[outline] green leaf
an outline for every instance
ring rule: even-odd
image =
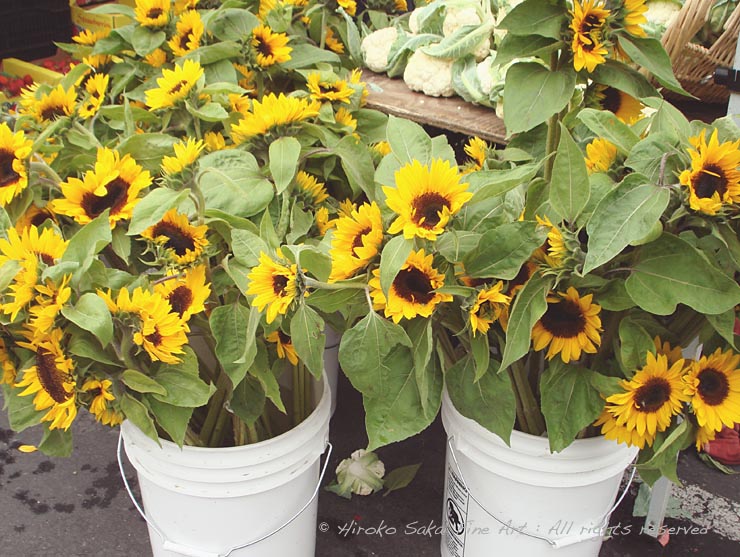
[[[216,11],[208,23],[208,30],[216,36],[220,41],[239,41],[251,35],[253,30],[260,22],[256,15],[246,9],[224,8]]]
[[[644,176],[635,173],[629,175],[618,185],[605,195],[590,217],[586,227],[588,235],[588,251],[585,259],[583,273],[586,274],[611,260],[629,244],[646,236],[660,219],[670,200],[670,191],[650,183]]]
[[[576,84],[576,72],[569,67],[556,72],[552,72],[540,64],[531,62],[519,62],[512,65],[507,71],[504,88],[504,120],[508,134],[528,131],[545,122],[553,115],[565,108],[570,100]]]
[[[112,238],[108,216],[109,211],[106,209],[102,214],[95,219],[78,230],[70,240],[64,253],[61,259],[62,263],[68,262],[81,263],[76,275],[77,277],[83,274],[90,266],[98,253],[106,246],[111,243]]]
[[[253,425],[263,413],[266,401],[265,391],[260,381],[256,378],[251,376],[246,376],[234,389],[230,403],[231,410],[247,425]]]
[[[619,35],[619,45],[632,60],[652,73],[659,83],[674,92],[690,97],[691,95],[684,90],[674,75],[670,58],[658,39],[650,38],[642,38],[634,37],[625,33]]]
[[[388,120],[387,129],[387,139],[391,147],[394,156],[403,164],[410,163],[415,160],[419,161],[423,165],[431,163],[432,142],[429,136],[419,124],[403,118],[399,118],[391,115]]]
[[[129,420],[147,436],[159,444],[159,439],[154,422],[146,406],[140,401],[128,394],[124,394],[120,399],[120,408],[124,415]]]
[[[683,138],[687,138],[692,135],[692,130],[689,122],[682,112],[665,99],[656,96],[652,98],[643,99],[644,104],[649,107],[656,109],[657,111],[652,117],[652,121],[650,127],[650,134],[658,132],[662,132],[671,136],[674,140],[678,141]]]
[[[659,315],[670,315],[675,311],[677,304],[682,303],[703,314],[718,314],[726,312],[740,302],[740,288],[734,280],[709,263],[701,253],[684,240],[665,232],[659,239],[641,247],[638,260],[625,284],[628,294],[642,308],[647,312]]]
[[[354,195],[356,196],[363,192],[367,195],[369,200],[374,200],[374,183],[373,179],[374,167],[372,156],[365,145],[351,136],[345,136],[337,143],[331,146],[331,150],[339,159],[343,170]]]
[[[448,261],[452,263],[459,262],[467,254],[478,246],[482,235],[478,233],[462,231],[451,230],[442,234],[436,241],[436,250]]]
[[[303,68],[311,68],[323,62],[327,62],[330,64],[340,64],[340,59],[338,55],[327,49],[322,49],[309,43],[298,43],[294,44],[290,43],[293,49],[290,55],[290,60],[281,64],[281,67],[285,70],[295,70]]]
[[[558,358],[554,358],[540,378],[541,408],[546,421],[548,439],[551,452],[559,452],[572,443],[580,431],[594,422],[603,410],[604,402],[599,393],[591,384],[590,378],[592,371],[578,366],[565,364]]]
[[[165,188],[158,188],[149,192],[145,197],[140,200],[134,208],[132,217],[127,234],[130,235],[136,235],[140,234],[148,228],[160,222],[167,211],[180,205],[188,196],[188,190],[178,191]]]
[[[147,27],[139,25],[135,27],[134,31],[131,37],[131,43],[136,53],[141,57],[143,57],[150,53],[161,45],[166,39],[166,35],[163,31],[153,30]]]
[[[286,241],[293,243],[297,243],[298,240],[306,236],[309,232],[314,223],[314,216],[310,211],[304,210],[298,205],[293,205],[290,215],[290,225],[288,234],[286,236]]]
[[[657,434],[652,450],[642,450],[639,455],[637,468],[641,478],[651,485],[661,476],[665,476],[676,484],[681,485],[677,472],[678,453],[693,444],[695,437],[693,427],[689,426],[690,421],[684,420],[675,427],[666,431],[670,433],[662,432]]]
[[[175,136],[161,133],[144,133],[140,134],[135,134],[124,139],[117,148],[121,155],[129,154],[140,165],[145,169],[155,174],[159,174],[161,161],[164,156],[169,155],[173,152],[173,146],[178,140]]]
[[[266,243],[256,234],[248,230],[238,229],[231,230],[231,248],[235,259],[247,267],[253,267],[258,265],[260,253],[270,254],[270,250]]]
[[[514,35],[538,35],[555,39],[560,39],[563,25],[565,23],[567,14],[565,9],[559,5],[539,0],[526,0],[512,9],[497,26]]]
[[[184,445],[185,436],[194,408],[174,406],[158,400],[152,397],[147,397],[146,401],[157,423],[170,437],[170,439],[180,447]]]
[[[542,317],[547,309],[546,297],[552,287],[553,277],[534,276],[528,281],[514,299],[506,335],[506,344],[503,352],[501,366],[499,372],[503,371],[511,364],[528,353],[530,349],[531,339],[531,331],[536,322]]]
[[[328,313],[333,313],[347,308],[353,306],[357,306],[365,301],[365,297],[364,290],[352,288],[338,290],[325,290],[321,289],[310,294],[306,299],[307,304],[318,309],[323,312]]]
[[[503,224],[483,234],[477,248],[466,255],[463,259],[466,274],[472,277],[493,277],[509,280],[514,278],[518,273],[521,267],[531,256],[534,250],[541,246],[546,239],[547,231],[542,227],[538,227],[534,221],[517,221]]]
[[[428,417],[432,410],[429,406],[430,380],[430,374],[427,372],[433,352],[433,344],[432,321],[420,318],[414,319],[407,325],[406,331],[412,344],[412,353],[416,383],[419,393],[423,411]],[[434,412],[436,415],[436,408]]]
[[[262,237],[273,250],[277,250],[281,244],[281,240],[277,235],[272,218],[269,211],[265,211],[262,216],[259,227],[261,239]]]
[[[33,403],[34,396],[18,396],[24,389],[12,387],[6,384],[1,385],[3,392],[3,396],[8,417],[8,421],[11,429],[16,432],[20,432],[28,428],[36,425],[40,423],[46,411],[37,411]]]
[[[20,262],[12,259],[7,259],[0,267],[0,291],[4,291],[13,281],[18,272],[21,268]]]
[[[245,218],[260,213],[268,206],[273,197],[273,185],[261,174],[258,162],[252,154],[241,150],[229,149],[208,154],[200,158],[199,163],[200,171],[196,179],[206,200],[206,209],[214,209]]]
[[[503,66],[515,59],[530,56],[541,56],[562,46],[562,42],[554,38],[546,37],[539,35],[517,35],[507,33],[501,41],[497,49],[494,64],[499,66]]]
[[[67,457],[71,456],[73,449],[73,438],[71,429],[67,430],[56,429],[54,430],[45,430],[41,441],[38,446],[39,451],[48,456],[55,457]]]
[[[189,113],[196,118],[206,122],[220,122],[229,119],[229,113],[220,104],[213,102],[209,102],[199,107],[195,107],[190,103],[186,101],[186,108]]]
[[[120,360],[111,358],[106,352],[102,351],[99,343],[96,338],[87,333],[79,331],[74,331],[70,338],[67,348],[70,354],[89,359],[99,364],[112,365],[110,366],[122,367]]]
[[[141,393],[155,393],[164,396],[168,395],[165,387],[160,384],[154,379],[135,369],[125,369],[121,375],[122,382],[129,388],[134,391]]]
[[[163,365],[153,378],[166,389],[167,395],[152,393],[153,398],[171,405],[181,407],[199,407],[206,404],[215,390],[215,386],[206,383],[199,377],[198,360],[191,347],[186,346],[182,360],[179,364]]]
[[[470,337],[471,350],[476,367],[475,372],[474,382],[478,382],[488,371],[490,362],[490,348],[487,335],[483,334],[478,334]]]
[[[103,347],[107,346],[112,339],[113,331],[113,324],[111,314],[104,300],[96,294],[91,292],[87,292],[80,297],[74,307],[68,306],[63,306],[62,313],[65,317],[83,329],[93,333],[98,339]]]
[[[588,173],[583,154],[565,126],[560,122],[561,134],[553,166],[552,175],[550,182],[550,204],[564,219],[570,222],[576,222],[577,218],[588,202],[590,195],[590,186]]]
[[[363,397],[366,416],[365,421],[369,441],[368,450],[372,451],[382,446],[405,439],[425,429],[433,421],[434,416],[430,417],[424,412],[416,384],[413,360],[410,350],[406,346],[397,345],[388,352],[378,375],[377,395]],[[441,371],[434,383],[436,387],[433,392],[438,400],[441,393]]]
[[[324,321],[315,310],[305,304],[300,304],[290,322],[290,334],[293,345],[299,358],[316,378],[320,378],[323,372],[323,355],[325,343]]]
[[[231,380],[233,385],[239,384],[246,374],[252,362],[248,356],[253,360],[256,353],[256,347],[254,342],[257,324],[259,323],[259,313],[254,306],[250,309],[237,302],[224,306],[216,307],[212,312],[209,320],[212,333],[216,342],[216,354],[224,370]]]
[[[463,57],[466,54],[471,53],[484,41],[490,37],[493,25],[489,23],[474,25],[463,25],[437,43],[421,47],[420,50],[429,56],[437,58],[456,59]]]
[[[620,364],[627,377],[631,377],[635,371],[643,367],[646,361],[647,353],[656,351],[652,336],[648,332],[643,326],[641,322],[629,316],[620,321],[618,330],[620,343],[619,358]]]
[[[470,189],[474,194],[473,198],[470,200],[469,205],[475,204],[491,197],[502,195],[519,186],[530,181],[536,174],[539,168],[539,164],[530,163],[517,166],[511,169],[499,170],[484,170],[475,172],[465,176],[470,185]]]
[[[681,159],[682,152],[677,145],[676,140],[672,140],[670,135],[665,132],[654,131],[651,127],[651,133],[633,147],[624,163],[626,167],[630,168],[644,175],[651,183],[660,184],[661,180],[671,182],[674,175],[677,175],[680,168],[684,163]]]
[[[643,99],[646,97],[658,97],[658,92],[647,78],[636,70],[625,64],[608,58],[605,63],[599,64],[591,75],[594,82],[605,85],[624,92],[638,99]]]
[[[278,195],[285,191],[295,177],[301,150],[301,145],[299,141],[293,137],[281,137],[271,143],[269,147],[269,166],[276,188]]]
[[[399,235],[394,237],[386,244],[381,253],[380,270],[380,280],[381,288],[387,297],[388,291],[401,268],[405,263],[413,248],[414,244],[412,240]]]
[[[236,41],[223,41],[200,47],[187,53],[182,59],[190,59],[198,61],[203,66],[213,64],[222,60],[235,58],[239,56],[241,52],[241,44]]]
[[[366,396],[378,396],[383,389],[382,378],[392,372],[388,368],[387,357],[391,350],[398,344],[411,348],[412,344],[405,331],[401,326],[382,318],[374,312],[371,312],[343,334],[339,349],[339,359],[341,367],[356,389]]]
[[[387,496],[392,492],[406,487],[412,482],[421,466],[421,463],[395,468],[386,475],[383,481],[384,492],[383,497]]]
[[[624,279],[612,279],[597,296],[598,301],[602,308],[609,311],[620,311],[634,307],[636,305],[629,295],[626,290]]]
[[[253,377],[258,380],[267,398],[271,400],[278,410],[286,414],[286,410],[281,398],[280,386],[277,381],[276,375],[270,367],[268,354],[263,342],[256,342],[256,354],[253,364],[249,370],[249,376]],[[284,369],[282,365],[279,368]]]
[[[705,317],[715,331],[724,339],[728,342],[733,349],[737,351],[736,337],[734,333],[734,327],[736,318],[734,309],[719,314],[713,315],[706,315]]]
[[[490,364],[491,370],[478,381],[474,382],[475,370],[475,363],[470,355],[466,356],[454,364],[445,374],[445,382],[450,399],[458,411],[464,416],[476,422],[501,438],[505,443],[509,444],[511,432],[513,428],[516,415],[516,400],[509,375],[505,373],[501,374],[496,373],[497,362],[491,360]]]
[[[590,108],[585,108],[579,112],[577,118],[587,127],[599,137],[606,139],[612,143],[624,154],[629,154],[632,148],[639,140],[639,136],[626,125],[618,119],[616,115],[609,111],[605,110],[598,110]]]

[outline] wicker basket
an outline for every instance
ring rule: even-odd
[[[729,90],[723,86],[715,84],[713,78],[714,71],[717,66],[732,66],[740,28],[740,6],[735,9],[726,23],[724,32],[711,47],[707,48],[690,42],[707,20],[712,6],[716,0],[686,0],[685,4],[665,32],[662,39],[663,45],[671,59],[674,73],[684,89],[702,101],[709,103],[726,103],[729,97]],[[664,91],[664,95],[675,100],[686,100],[686,97],[676,95],[668,91]]]

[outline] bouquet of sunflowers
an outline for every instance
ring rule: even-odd
[[[325,321],[334,316],[334,309],[307,305],[288,279],[299,263],[321,278],[331,267],[324,236],[339,213],[371,183],[385,116],[363,108],[366,92],[350,53],[357,31],[348,15],[354,1],[288,3],[224,1],[217,8],[199,9],[198,0],[138,0],[135,8],[117,7],[134,21],[105,35],[84,31],[62,47],[80,61],[56,86],[38,85],[24,91],[15,109],[0,114],[0,298],[2,386],[12,428],[19,431],[38,424],[43,432],[37,448],[51,455],[70,454],[73,425],[80,409],[88,410],[100,423],[113,426],[127,418],[148,435],[198,446],[222,446],[259,441],[295,425],[312,411],[311,378],[321,376]],[[285,375],[293,396],[286,406],[278,379]],[[265,254],[279,254],[282,262],[264,271]],[[282,296],[280,305],[270,302],[276,293]],[[286,316],[287,298],[295,302]]]

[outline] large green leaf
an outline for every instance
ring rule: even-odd
[[[598,65],[592,74],[594,82],[612,87],[639,99],[647,97],[658,97],[657,91],[647,78],[636,70],[625,64],[608,58],[605,63]]]
[[[137,163],[150,172],[155,174],[159,174],[161,161],[164,156],[173,154],[173,145],[179,140],[173,135],[158,133],[143,133],[129,136],[120,143],[117,150],[123,155],[128,154],[135,159]]]
[[[381,288],[387,297],[388,291],[401,268],[405,263],[414,245],[413,241],[405,238],[400,235],[391,239],[384,247],[381,254],[380,267],[380,280]]]
[[[162,31],[150,29],[149,27],[141,26],[136,26],[131,38],[135,52],[141,57],[145,56],[161,45],[166,39],[166,34]]]
[[[517,35],[507,33],[503,38],[497,47],[495,59],[495,64],[502,66],[515,59],[530,56],[541,56],[562,46],[562,42],[555,38],[546,37],[539,35]]]
[[[466,54],[471,53],[486,39],[490,37],[493,26],[489,23],[477,25],[463,25],[437,43],[419,48],[421,51],[432,57],[450,59],[458,59],[462,57]]]
[[[513,428],[516,415],[516,400],[509,375],[505,373],[501,374],[496,373],[497,362],[492,360],[490,364],[491,370],[476,382],[474,378],[476,373],[476,365],[471,356],[467,355],[457,362],[446,372],[445,381],[449,396],[456,409],[464,416],[476,422],[498,436],[509,445],[511,432]]]
[[[428,399],[430,388],[430,375],[428,372],[429,365],[433,354],[434,341],[432,331],[432,321],[427,319],[419,318],[411,321],[407,326],[406,331],[412,343],[412,354],[417,387],[418,388],[422,407],[426,415],[429,415]]]
[[[354,195],[356,196],[363,192],[367,195],[370,200],[374,200],[374,186],[373,179],[374,167],[372,157],[369,150],[360,142],[351,136],[345,136],[337,143],[330,146],[331,149],[339,159],[343,170]]]
[[[547,231],[542,227],[538,227],[534,221],[517,221],[501,225],[483,234],[477,248],[468,253],[463,259],[466,274],[472,277],[492,277],[509,280],[514,278],[518,273],[521,267],[531,256],[535,249],[541,246],[546,239]]]
[[[271,400],[277,409],[284,413],[287,411],[282,400],[280,386],[277,381],[277,375],[270,366],[267,350],[263,342],[256,342],[256,354],[252,365],[249,370],[249,375],[258,380],[267,398]],[[281,364],[279,369],[286,369]]]
[[[436,251],[444,257],[448,261],[452,263],[458,262],[468,253],[476,248],[479,244],[482,234],[471,232],[451,230],[440,235],[436,241]]]
[[[560,122],[561,135],[553,165],[549,200],[552,207],[566,220],[574,223],[579,215],[586,205],[590,196],[590,186],[588,174],[583,154],[565,126]]]
[[[642,322],[630,316],[628,316],[620,321],[618,330],[620,345],[618,357],[620,364],[627,377],[631,377],[635,371],[643,367],[646,361],[648,352],[654,352],[655,348],[652,336],[644,327]]]
[[[670,58],[661,44],[659,40],[652,38],[640,38],[629,35],[625,33],[620,35],[619,40],[619,45],[632,60],[652,73],[655,78],[665,87],[674,92],[690,96],[682,87],[674,75]]]
[[[256,378],[248,375],[240,384],[235,387],[230,402],[230,406],[232,410],[245,424],[250,425],[254,424],[263,413],[266,400],[265,391],[260,381]]]
[[[630,174],[616,187],[606,194],[594,211],[586,227],[588,235],[588,251],[585,259],[583,272],[585,274],[611,260],[632,242],[640,239],[647,235],[658,221],[666,208],[670,199],[670,194],[667,189],[658,187],[639,174]]]
[[[123,383],[131,390],[141,393],[156,393],[160,395],[167,396],[167,389],[151,377],[135,369],[125,369],[120,377]]]
[[[293,345],[299,358],[316,378],[320,378],[323,372],[323,355],[325,343],[324,321],[315,310],[305,304],[300,304],[290,322],[290,334]]]
[[[343,334],[339,349],[339,361],[342,369],[358,391],[370,397],[377,397],[384,390],[383,379],[393,372],[389,368],[388,355],[394,347],[399,344],[409,348],[413,345],[402,327],[381,317],[374,312],[371,312]]]
[[[269,166],[276,188],[278,194],[282,193],[290,184],[296,173],[301,150],[301,146],[299,141],[293,137],[281,137],[272,142],[269,147]]]
[[[528,353],[530,349],[532,328],[535,324],[544,314],[547,309],[546,297],[550,290],[554,279],[550,277],[535,276],[528,281],[515,297],[509,320],[506,336],[506,344],[503,352],[501,366],[499,372],[503,371],[510,365]]]
[[[72,429],[66,430],[56,429],[54,430],[45,430],[41,440],[38,446],[39,451],[48,456],[57,457],[68,457],[72,454],[73,446],[73,442]]]
[[[107,346],[111,339],[113,334],[113,324],[111,314],[105,301],[95,293],[87,292],[81,296],[74,306],[64,306],[62,309],[62,315],[80,327],[92,333],[96,336],[103,347]]]
[[[235,259],[247,267],[255,267],[259,262],[260,253],[270,254],[270,250],[262,238],[249,230],[235,229],[231,231],[231,247]]]
[[[678,147],[677,139],[672,139],[671,135],[675,135],[675,131],[670,134],[663,131],[655,131],[651,129],[650,134],[633,147],[624,163],[626,167],[631,168],[645,176],[650,182],[657,184],[674,182],[680,167],[685,163],[681,160],[682,150]]]
[[[612,143],[624,154],[629,154],[632,148],[639,140],[639,136],[626,125],[622,122],[610,111],[585,108],[579,112],[577,118],[594,133],[601,138],[606,139]]]
[[[432,142],[429,136],[420,125],[409,120],[393,116],[389,116],[387,127],[387,139],[391,147],[393,154],[402,164],[409,163],[415,160],[419,161],[423,165],[431,163]]]
[[[590,378],[593,372],[585,368],[573,365],[566,365],[558,357],[550,362],[540,379],[541,407],[546,422],[549,444],[551,452],[559,452],[572,443],[581,430],[594,422],[604,408],[604,402],[599,393],[592,385]]]
[[[23,389],[4,384],[2,385],[4,402],[8,417],[9,424],[12,430],[16,432],[20,432],[30,427],[40,423],[46,411],[37,411],[33,402],[34,396],[19,396]]]
[[[677,304],[682,303],[703,314],[717,314],[725,312],[740,303],[740,286],[731,278],[712,265],[697,250],[684,240],[675,236],[665,233],[657,240],[642,247],[639,253],[639,259],[625,285],[628,293],[633,300],[647,312],[659,315],[670,315],[675,311]]]
[[[205,383],[199,376],[198,360],[192,348],[186,346],[180,363],[175,364],[163,365],[154,376],[155,381],[166,389],[167,395],[152,393],[152,397],[160,401],[174,406],[194,408],[202,406],[206,404],[215,390],[215,386]]]
[[[147,407],[140,401],[128,394],[124,394],[119,400],[120,408],[124,415],[129,420],[145,434],[150,438],[159,444],[159,439],[154,422]]]
[[[181,447],[183,446],[188,425],[193,412],[193,407],[182,407],[171,405],[151,397],[147,397],[146,402],[158,425],[170,436],[171,440]]]
[[[224,370],[231,380],[233,385],[239,384],[246,374],[256,355],[255,336],[261,313],[254,307],[250,309],[237,302],[228,305],[215,308],[209,318],[211,330],[216,341],[216,354]]]
[[[242,40],[251,34],[253,29],[260,23],[256,15],[246,9],[227,8],[223,9],[219,9],[209,21],[208,26],[208,30],[216,36],[219,40],[224,41],[232,40],[237,41]]]
[[[539,0],[527,0],[515,6],[504,18],[497,27],[505,30],[514,35],[537,35],[557,39],[561,37],[561,29],[566,19],[567,12],[563,7],[555,3],[543,2]]]
[[[529,62],[517,62],[509,68],[506,75],[504,90],[504,120],[508,134],[528,131],[545,122],[553,115],[565,108],[572,96],[576,82],[576,72],[570,67],[554,72],[537,63]]]
[[[520,185],[526,183],[534,177],[540,165],[538,164],[530,163],[517,166],[511,169],[497,170],[484,170],[475,172],[465,176],[470,186],[470,191],[474,192],[474,197],[470,200],[469,205],[475,204],[491,197],[502,195]]]

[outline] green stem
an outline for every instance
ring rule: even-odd
[[[456,360],[454,348],[445,329],[440,330],[438,329],[435,336],[441,348],[445,360],[445,364],[448,369],[453,366]]]
[[[522,412],[525,418],[527,426],[527,433],[534,435],[541,435],[546,429],[545,422],[536,399],[532,390],[527,374],[527,370],[521,362],[517,362],[511,365],[511,372],[517,399],[521,402]]]
[[[299,424],[301,420],[300,405],[301,394],[302,392],[299,388],[300,379],[299,378],[299,369],[297,365],[292,367],[293,382],[292,380],[293,398],[293,425],[295,426]]]
[[[289,223],[290,209],[292,201],[290,196],[285,191],[281,196],[281,210],[276,231],[277,236],[281,241],[286,235]]]
[[[45,174],[51,178],[57,187],[63,180],[44,160],[37,156],[37,160],[30,162],[30,169],[40,174]]]
[[[75,122],[73,125],[74,129],[82,134],[88,138],[97,148],[101,148],[103,146],[98,139],[90,130],[83,126],[79,122]]]
[[[266,433],[267,438],[271,438],[274,436],[269,417],[267,414],[267,405],[265,405],[265,409],[260,417],[260,419],[262,426]]]
[[[230,414],[223,403],[220,406],[213,433],[209,442],[209,447],[221,447],[224,433]]]
[[[246,426],[247,436],[250,444],[256,443],[260,442],[260,437],[256,429],[254,423]]]
[[[306,376],[304,387],[304,417],[303,415],[304,421],[310,415],[313,410],[313,385],[312,376],[305,370],[304,372]]]
[[[548,129],[546,141],[545,155],[546,157],[544,176],[545,181],[549,183],[551,181],[554,158],[552,155],[556,149],[559,131],[560,113],[556,113],[551,116],[548,121]],[[559,67],[559,56],[557,51],[552,51],[550,58],[550,71],[553,72],[557,71]]]
[[[307,288],[312,288],[328,290],[362,289],[366,289],[367,285],[365,283],[351,282],[328,283],[316,280],[309,277],[305,277],[305,283]]]

